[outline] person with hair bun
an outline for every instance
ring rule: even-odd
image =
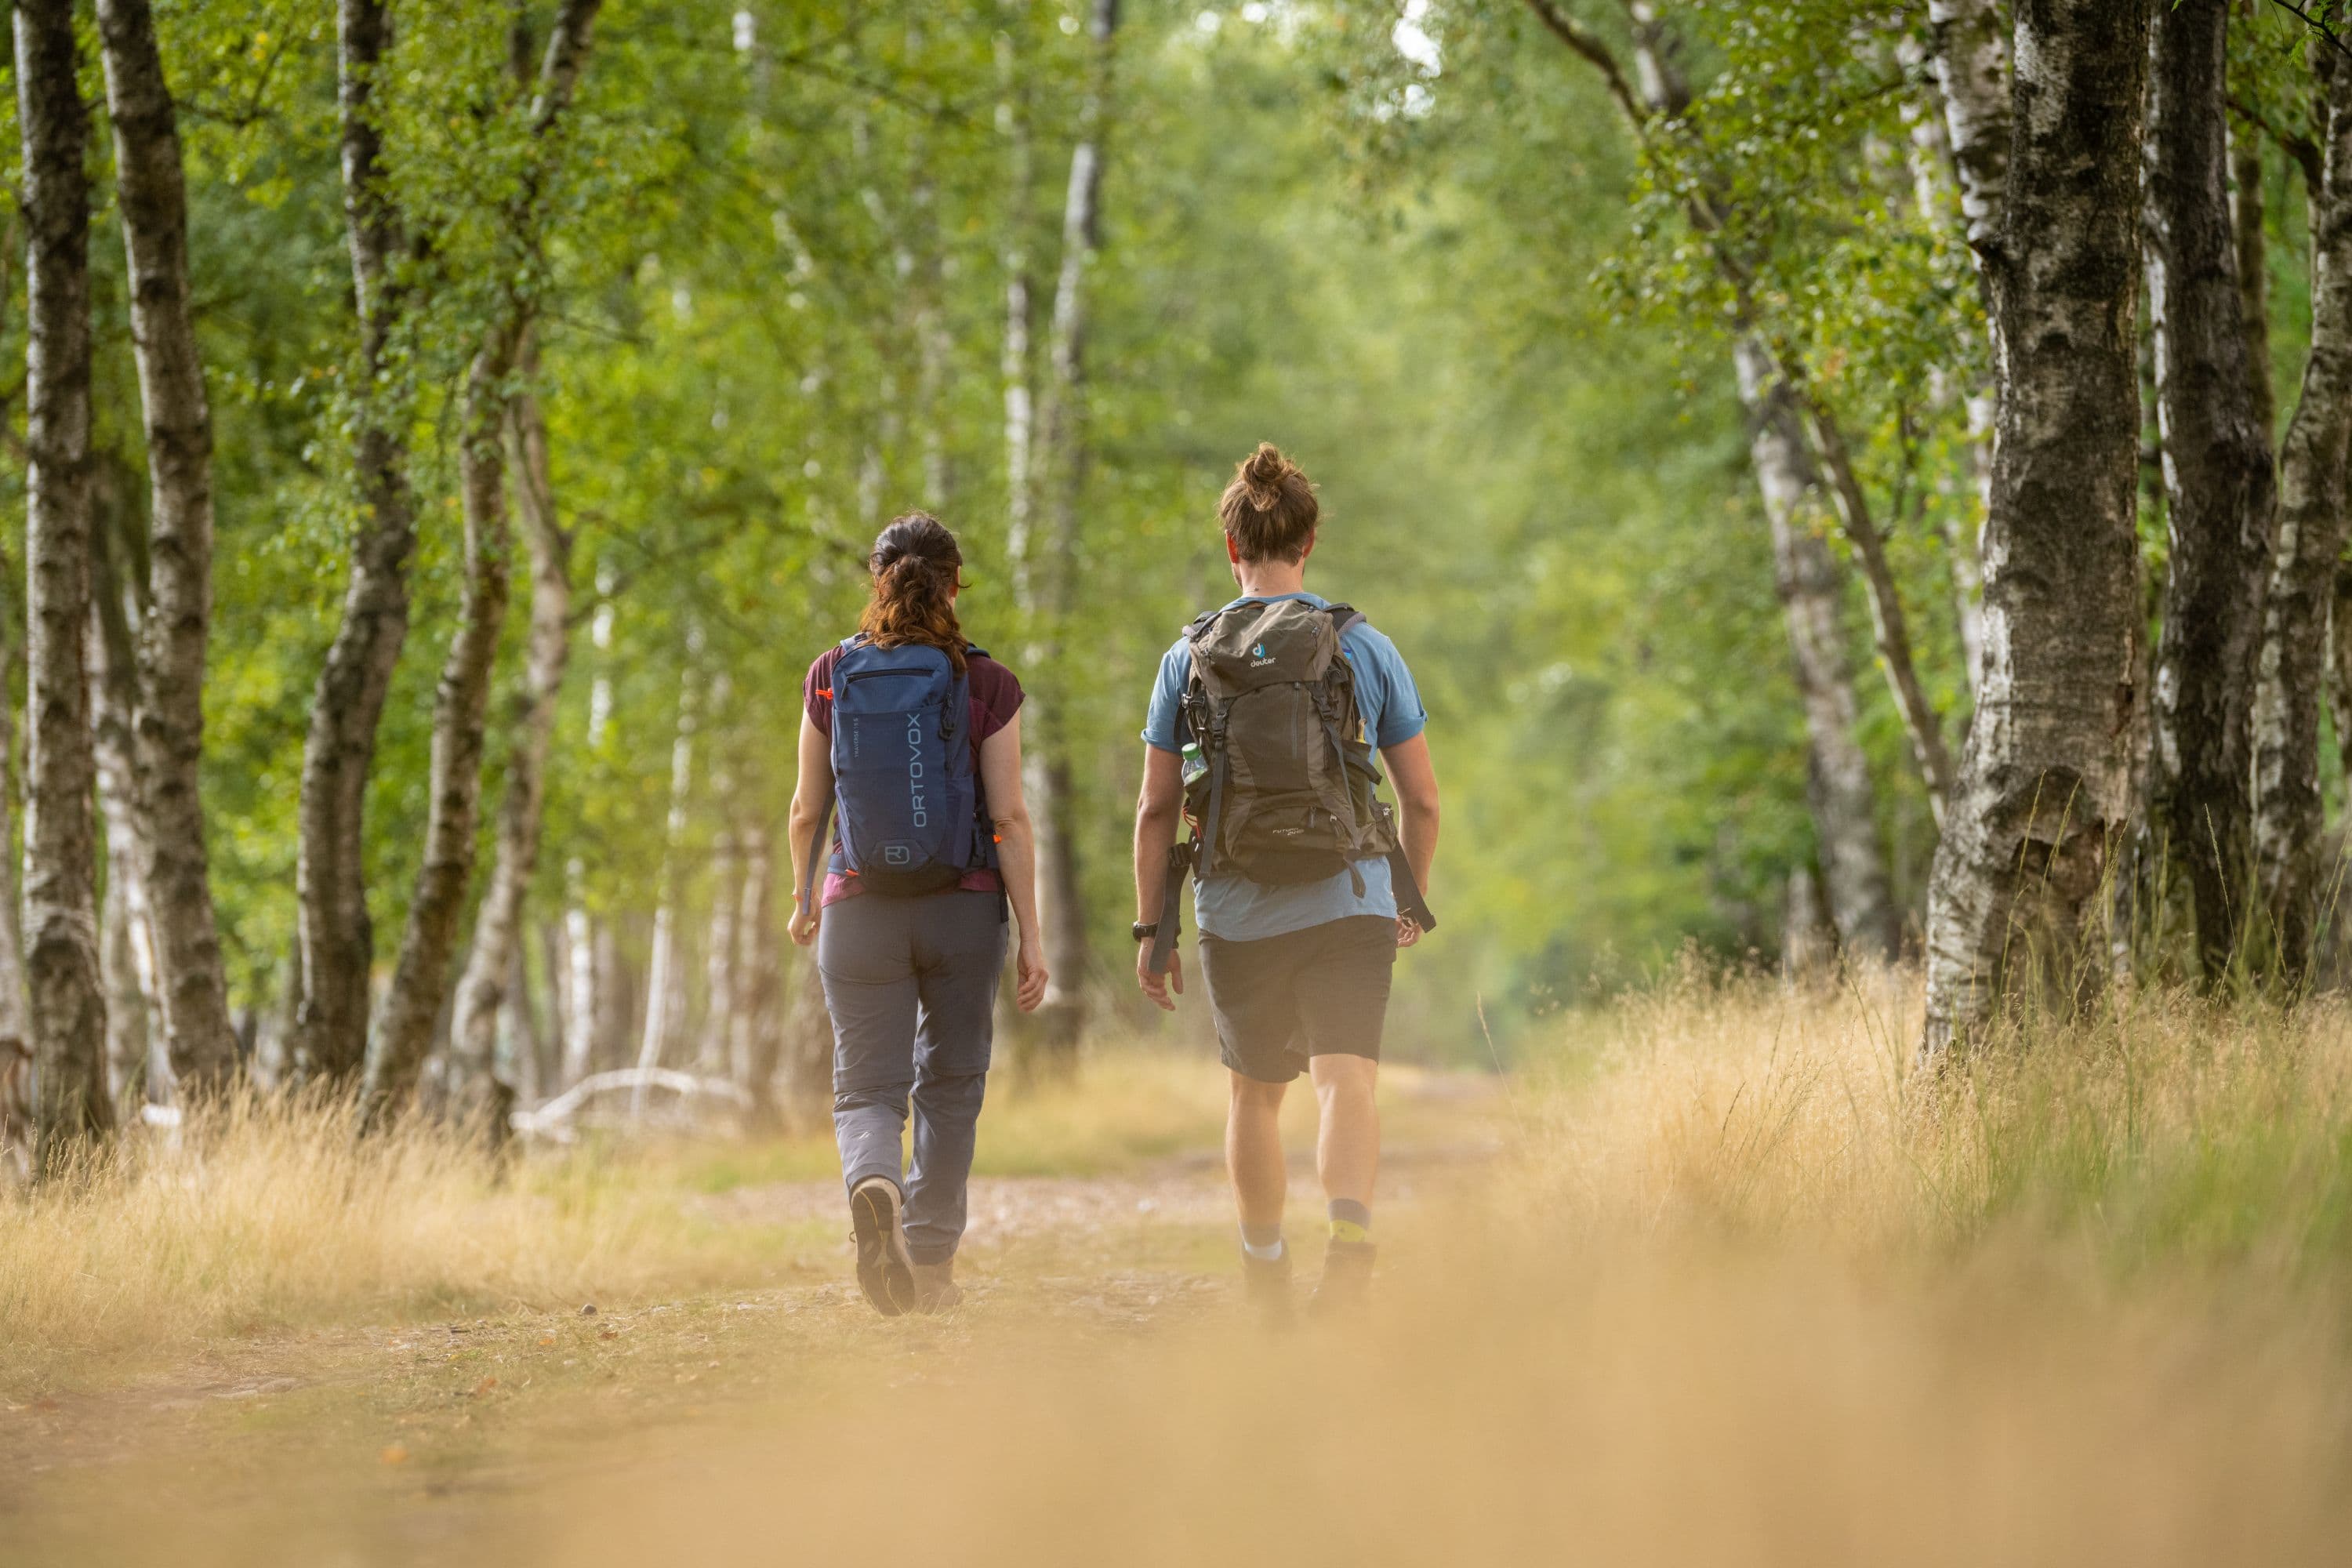
[[[1240,598],[1198,617],[1161,659],[1142,734],[1147,750],[1134,840],[1139,984],[1154,1005],[1171,1011],[1184,983],[1175,922],[1184,872],[1192,876],[1201,966],[1230,1084],[1227,1152],[1240,1224],[1244,1274],[1253,1299],[1274,1318],[1289,1311],[1291,1262],[1281,1228],[1287,1175],[1277,1118],[1287,1085],[1304,1070],[1313,1079],[1320,1117],[1317,1167],[1326,1195],[1330,1237],[1310,1310],[1346,1310],[1365,1292],[1373,1266],[1370,1208],[1380,1149],[1373,1093],[1396,952],[1415,945],[1435,922],[1423,898],[1436,847],[1440,805],[1418,690],[1397,648],[1357,611],[1306,591],[1305,569],[1318,542],[1319,502],[1309,479],[1271,443],[1239,463],[1217,509]],[[1382,770],[1394,785],[1401,816],[1378,797]]]
[[[918,511],[897,518],[877,538],[867,563],[874,584],[856,634],[816,658],[804,680],[798,779],[789,824],[796,899],[790,936],[814,952],[835,1031],[834,1114],[863,1292],[884,1315],[950,1308],[961,1300],[952,1263],[966,1221],[966,1189],[992,1050],[993,1011],[1010,921],[1017,924],[1016,1000],[1024,1013],[1039,1005],[1048,982],[1036,914],[1033,829],[1023,793],[1019,679],[965,638],[957,612],[963,559],[952,533],[934,518]],[[901,1169],[901,1139],[912,1107],[912,1166]],[[839,828],[821,863],[820,837],[836,813]]]

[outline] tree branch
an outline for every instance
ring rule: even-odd
[[[2271,121],[2252,100],[2231,94],[2228,105],[2231,111],[2272,140],[2296,163],[2305,181],[2307,190],[2315,194],[2323,184],[2323,162],[2320,147],[2309,138],[2291,132]]]
[[[1527,0],[1529,8],[1547,29],[1601,72],[1612,95],[1638,135],[1644,133],[1649,117],[1612,49],[1598,36],[1562,11],[1552,0]]]

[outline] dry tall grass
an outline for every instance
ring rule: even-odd
[[[507,1179],[464,1142],[423,1124],[383,1137],[354,1142],[348,1113],[301,1101],[236,1104],[175,1138],[133,1135],[52,1183],[0,1196],[0,1391],[100,1371],[125,1354],[171,1355],[212,1338],[276,1325],[380,1320],[477,1302],[551,1302],[686,1280],[728,1263],[708,1238],[678,1228],[677,1205],[592,1157],[529,1163]]]
[[[2291,1013],[2263,1002],[2220,1003],[2173,991],[2112,995],[2094,1015],[2066,1024],[2026,1023],[1933,1074],[1914,1064],[1922,1002],[1916,973],[1881,972],[1814,991],[1689,972],[1606,1013],[1580,1018],[1529,1069],[1520,1095],[1529,1180],[1580,1237],[1673,1235],[1696,1229],[1864,1256],[1954,1260],[1974,1247],[2055,1241],[2105,1266],[2337,1279],[2352,1252],[2352,1020],[2341,998],[2323,998]]]
[[[2293,1016],[2171,995],[2115,999],[2099,1017],[2023,1032],[1931,1081],[1911,1071],[1917,987],[1899,973],[1816,994],[1692,975],[1574,1026],[1512,1086],[1519,1150],[1485,1182],[1486,1202],[1391,1237],[1385,1300],[1360,1324],[1272,1341],[1222,1322],[1184,1340],[1090,1355],[1017,1341],[945,1384],[883,1380],[845,1411],[771,1415],[729,1442],[650,1443],[631,1488],[562,1495],[526,1530],[485,1540],[483,1559],[630,1563],[659,1552],[711,1562],[766,1553],[785,1528],[797,1557],[1003,1567],[1092,1563],[2179,1564],[2340,1563],[2352,1521],[2352,1366],[2345,1339],[2347,1165],[2346,1016],[2332,1004]]]
[[[1386,1215],[1383,1294],[1361,1321],[1272,1339],[1229,1315],[1146,1336],[1088,1331],[1014,1290],[962,1314],[795,1340],[783,1403],[639,1432],[522,1488],[508,1477],[432,1537],[447,1562],[905,1561],[943,1565],[1612,1563],[1649,1564],[2336,1563],[2352,1531],[2352,1070],[2341,1006],[2221,1005],[2168,994],[2116,997],[2076,1025],[2027,1028],[1930,1080],[1912,1070],[1916,981],[1898,972],[1815,993],[1695,974],[1566,1025],[1507,1083],[1512,1149],[1451,1199]],[[262,1115],[205,1161],[142,1154],[75,1195],[37,1197],[0,1226],[0,1335],[120,1336],[143,1322],[219,1327],[231,1301],[343,1312],[440,1288],[557,1293],[692,1261],[648,1173],[688,1165],[553,1166],[504,1188],[427,1140],[358,1153],[310,1124]],[[372,1452],[306,1472],[305,1491],[189,1531],[189,1500],[157,1495],[175,1563],[371,1555],[433,1502],[391,1478]],[[1107,1116],[1145,1143],[1209,1115],[1213,1100],[1165,1061],[1105,1068]],[[1111,1157],[1085,1118],[1085,1089],[1005,1105],[999,1135],[1088,1164]]]

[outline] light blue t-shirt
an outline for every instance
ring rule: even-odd
[[[1358,861],[1363,892],[1347,871],[1323,882],[1272,887],[1233,874],[1213,875],[1195,884],[1195,920],[1202,932],[1229,941],[1260,940],[1360,914],[1394,919],[1397,912],[1387,860],[1379,858]],[[1411,673],[1390,638],[1360,621],[1343,636],[1341,647],[1354,676],[1356,699],[1368,737],[1383,751],[1421,734],[1428,721]],[[1161,660],[1141,738],[1153,748],[1179,754],[1191,735],[1181,707],[1191,673],[1190,639],[1181,636]],[[1244,596],[1228,606],[1291,597],[1325,609],[1331,603],[1309,592],[1293,595]]]

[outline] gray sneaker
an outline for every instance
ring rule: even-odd
[[[870,1177],[857,1184],[850,1195],[858,1284],[871,1303],[885,1316],[898,1316],[915,1308],[918,1300],[911,1262],[903,1234],[900,1194],[896,1184],[883,1177]]]

